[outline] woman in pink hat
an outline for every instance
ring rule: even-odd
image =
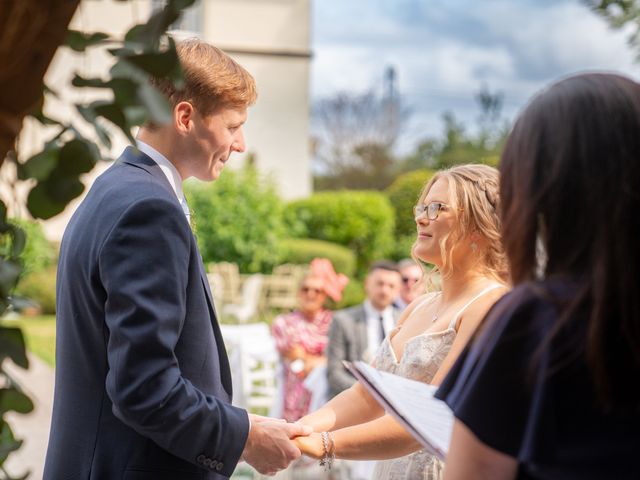
[[[326,361],[324,354],[328,339],[328,332],[332,317],[332,312],[324,307],[327,296],[337,302],[341,299],[342,291],[348,280],[343,274],[336,274],[330,261],[326,259],[314,259],[311,263],[309,272],[302,281],[298,293],[299,309],[277,317],[272,324],[272,333],[278,350],[283,360],[284,370],[284,391],[281,417],[289,421],[296,421],[309,412],[312,393],[305,385],[305,378],[317,367],[324,365]]]

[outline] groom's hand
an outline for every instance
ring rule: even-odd
[[[251,465],[260,473],[266,475],[273,475],[279,471],[288,467],[291,462],[300,457],[301,453],[291,439],[296,437],[309,435],[313,431],[311,427],[295,423],[287,423],[280,420],[251,416],[251,428],[242,456],[245,461]]]

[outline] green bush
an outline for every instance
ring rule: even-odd
[[[305,265],[310,263],[315,258],[326,258],[330,260],[336,272],[343,273],[350,278],[355,274],[356,260],[355,254],[347,248],[335,243],[320,240],[310,239],[286,239],[281,243],[282,251],[281,263],[301,264]]]
[[[225,261],[237,263],[242,273],[270,272],[274,265],[278,264],[281,256],[279,246],[285,235],[283,219],[283,205],[276,193],[272,182],[258,175],[254,167],[248,166],[239,171],[225,170],[220,178],[215,183],[188,182],[185,189],[194,222],[194,228],[204,263]]]
[[[417,233],[415,232],[409,235],[402,235],[397,237],[396,241],[394,245],[394,249],[390,257],[392,260],[397,261],[407,258],[411,258],[411,250],[417,238]]]
[[[26,242],[23,250],[19,256],[23,264],[23,276],[33,272],[39,272],[55,264],[57,255],[57,250],[51,242],[46,237],[40,224],[34,221],[18,219],[11,219],[10,222],[24,230],[26,237]],[[2,248],[7,248],[3,244]]]
[[[308,198],[289,203],[285,210],[285,220],[292,236],[300,238],[311,238],[333,242],[345,246],[355,253],[357,260],[357,275],[363,275],[371,262],[387,256],[393,248],[394,214],[388,199],[383,193],[367,191],[341,191],[339,192],[323,192],[315,194]]]
[[[56,266],[52,265],[42,270],[29,272],[21,278],[16,289],[16,295],[26,297],[37,302],[40,306],[43,314],[55,314],[56,310]]]
[[[418,199],[423,187],[434,174],[434,171],[425,169],[411,171],[399,176],[385,191],[394,210],[396,223],[395,230],[395,237],[396,239],[410,235],[415,239],[416,231],[416,226],[413,215],[412,209]],[[409,256],[407,251],[404,256]]]
[[[364,301],[366,296],[364,290],[364,286],[362,282],[356,279],[351,278],[349,282],[344,289],[342,298],[340,302],[331,302],[329,299],[328,307],[332,310],[337,310],[360,304]]]

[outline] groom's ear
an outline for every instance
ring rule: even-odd
[[[174,124],[178,132],[185,134],[190,132],[193,127],[193,120],[196,112],[193,106],[190,102],[186,101],[182,101],[177,103],[173,110]]]

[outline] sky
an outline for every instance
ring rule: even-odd
[[[480,111],[474,96],[483,86],[503,95],[503,117],[511,121],[532,95],[551,81],[576,72],[588,70],[617,71],[638,79],[640,75],[640,63],[634,63],[634,53],[626,43],[628,31],[611,30],[604,21],[578,0],[312,0],[312,41],[311,94],[314,102],[342,91],[361,93],[371,89],[382,93],[384,70],[393,65],[397,75],[397,90],[411,113],[398,145],[399,152],[410,152],[422,138],[443,136],[442,113],[449,110],[472,131]]]

